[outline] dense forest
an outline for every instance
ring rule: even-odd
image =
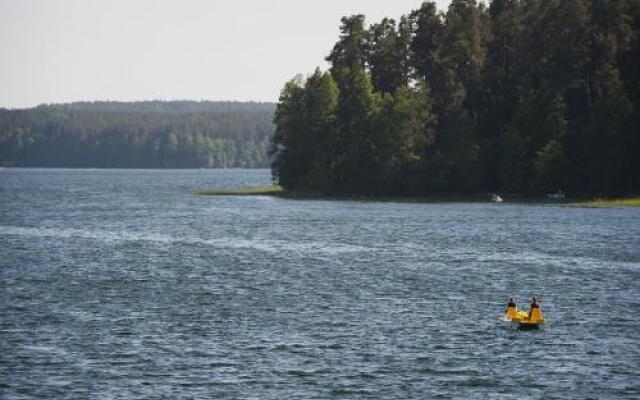
[[[268,103],[169,101],[123,102],[84,102],[39,106],[34,108],[13,110],[0,109],[0,166],[159,168],[190,168],[267,167],[270,162],[268,158],[269,138],[273,131],[273,116],[275,105]]]
[[[473,0],[452,0],[448,10],[439,12],[433,2],[426,2],[397,21],[387,18],[366,27],[364,14],[342,18],[339,39],[326,59],[330,64],[329,72],[316,71],[305,79],[299,76],[284,85],[276,111],[276,129],[272,141],[274,179],[289,190],[333,194],[398,195],[472,193],[491,191],[525,194],[544,193],[560,189],[571,194],[617,194],[640,193],[640,0],[493,0],[487,4]]]

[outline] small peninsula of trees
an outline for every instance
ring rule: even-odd
[[[13,110],[0,109],[0,166],[49,167],[146,168],[185,168],[268,167],[270,161],[268,157],[269,138],[273,130],[272,122],[275,105],[268,103],[169,101],[147,101],[143,102],[85,102],[39,106],[34,108]]]
[[[409,195],[495,191],[536,194],[560,189],[574,193],[611,195],[640,192],[640,0],[492,0],[487,6],[474,0],[452,0],[447,12],[439,12],[431,1],[397,20],[387,18],[366,28],[363,14],[342,18],[340,38],[326,58],[330,65],[329,72],[317,71],[305,79],[297,77],[284,85],[277,108],[272,143],[274,179],[286,189],[335,195]]]

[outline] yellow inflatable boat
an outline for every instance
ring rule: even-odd
[[[524,330],[531,329],[539,329],[545,322],[541,309],[538,307],[533,308],[530,312],[523,311],[517,310],[517,307],[508,307],[505,315],[505,319],[517,325],[518,329]]]

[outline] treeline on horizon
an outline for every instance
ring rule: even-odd
[[[270,137],[273,131],[273,116],[275,105],[270,103],[194,101],[142,101],[138,102],[80,102],[64,104],[42,105],[34,108],[12,110],[0,109],[0,166],[41,167],[145,168],[222,168],[235,167],[252,168],[269,166],[268,150]]]
[[[535,195],[562,190],[570,193],[618,195],[640,192],[640,0],[492,0],[487,6],[474,0],[452,0],[447,12],[439,12],[433,2],[427,2],[397,21],[387,18],[366,28],[364,14],[341,18],[340,37],[326,59],[331,64],[328,72],[317,71],[305,79],[299,76],[285,84],[276,109],[272,172],[274,180],[289,190],[328,194],[409,195],[495,191]]]

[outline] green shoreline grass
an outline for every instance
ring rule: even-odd
[[[566,205],[574,207],[597,208],[629,207],[640,207],[640,197],[630,197],[628,198],[598,198],[586,200],[572,201],[566,203]]]
[[[277,185],[268,185],[260,187],[252,188],[233,189],[211,190],[203,190],[195,192],[197,195],[210,196],[285,196],[285,191],[281,186]]]
[[[314,193],[298,192],[288,192],[278,185],[268,185],[263,187],[235,189],[207,190],[196,191],[195,195],[212,196],[271,196],[292,199],[325,200],[364,201],[381,202],[462,202],[483,202],[487,200],[485,196],[431,196],[427,197],[383,196],[375,196],[357,195],[349,196],[345,195],[339,196],[334,196]]]
[[[326,200],[364,201],[379,202],[396,202],[429,203],[443,202],[447,203],[474,202],[484,203],[489,201],[488,197],[484,195],[454,196],[434,196],[414,197],[392,196],[366,196],[362,195],[352,196],[329,196],[310,193],[288,192],[278,185],[267,185],[261,187],[236,189],[204,190],[196,192],[197,195],[210,196],[269,196],[293,199]],[[640,207],[640,197],[635,197],[616,199],[608,199],[598,198],[594,199],[564,200],[556,201],[543,198],[523,198],[506,199],[505,203],[530,204],[549,204],[573,207],[599,208],[612,207]]]

